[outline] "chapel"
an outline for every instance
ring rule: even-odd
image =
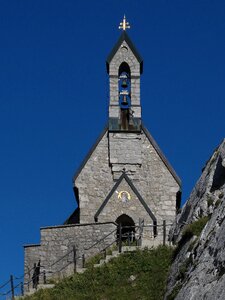
[[[140,82],[143,71],[143,60],[127,32],[130,26],[125,17],[119,27],[122,31],[118,40],[107,57],[106,67],[109,83],[108,123],[73,177],[73,186],[77,207],[63,224],[40,228],[40,244],[29,244],[24,246],[24,293],[30,293],[32,280],[38,278],[39,282],[46,283],[48,279],[56,278],[71,274],[77,271],[77,266],[84,266],[84,260],[89,258],[110,246],[118,242],[119,227],[123,229],[122,236],[128,237],[132,236],[132,240],[141,241],[138,246],[154,246],[169,239],[169,227],[174,221],[181,202],[181,181],[152,136],[143,123],[142,116]],[[38,277],[34,275],[38,267]],[[161,225],[167,223],[167,227]]]
[[[140,218],[147,223],[158,224],[165,220],[169,223],[173,222],[180,206],[181,196],[181,181],[144,124],[142,118],[140,82],[143,71],[143,60],[127,32],[130,26],[125,17],[120,26],[122,32],[118,40],[107,57],[106,66],[109,82],[109,93],[108,124],[96,141],[73,178],[73,187],[78,206],[74,213],[67,220],[65,224],[114,221],[122,223],[123,225],[138,224]]]

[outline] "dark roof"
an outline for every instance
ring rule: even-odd
[[[128,184],[136,195],[139,200],[144,207],[147,212],[153,221],[155,222],[157,221],[156,218],[144,200],[132,182],[126,174],[124,171],[122,174],[105,199],[94,216],[95,220],[97,220],[99,215],[106,205],[113,194],[116,190],[119,185],[124,178],[126,180]]]
[[[140,73],[144,72],[143,71],[143,60],[137,50],[135,46],[134,45],[126,32],[127,31],[123,31],[120,37],[117,42],[108,56],[106,60],[107,70],[108,74],[109,72],[109,65],[112,59],[122,43],[125,40],[131,50],[137,59],[140,64]]]
[[[177,182],[180,187],[181,187],[181,180],[177,174],[176,173],[172,166],[171,166],[169,162],[163,153],[154,139],[151,135],[149,131],[144,126],[142,122],[142,128],[147,137],[154,148],[166,166],[174,178]]]

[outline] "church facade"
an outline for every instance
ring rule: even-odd
[[[181,181],[144,125],[142,119],[140,88],[140,81],[143,70],[143,60],[126,32],[127,24],[125,18],[122,24],[122,34],[109,55],[106,62],[109,84],[110,97],[108,125],[101,134],[76,173],[73,179],[73,186],[78,206],[72,215],[67,219],[63,225],[41,228],[41,243],[36,245],[25,245],[25,274],[40,260],[42,265],[53,273],[56,267],[55,261],[61,257],[75,245],[79,254],[95,242],[94,241],[111,232],[118,224],[134,228],[140,224],[140,219],[144,224],[152,226],[144,232],[144,240],[148,246],[148,240],[155,239],[159,236],[161,225],[165,219],[168,225],[173,222],[180,206],[181,192]],[[29,281],[30,277],[27,275],[25,279]],[[90,257],[94,252],[88,254]]]
[[[157,144],[142,122],[140,87],[140,79],[143,69],[143,61],[125,30],[124,30],[107,59],[107,70],[109,77],[109,85],[110,95],[108,127],[103,132],[75,175],[73,181],[78,207],[74,214],[68,219],[68,223],[77,222],[81,223],[115,221],[125,213],[137,224],[140,217],[148,223],[160,223],[164,220],[172,223],[180,204],[180,197],[181,181],[165,157]]]

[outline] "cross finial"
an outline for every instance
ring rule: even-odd
[[[130,25],[129,22],[126,21],[126,16],[124,15],[123,21],[120,23],[119,28],[119,29],[123,29],[125,32],[126,29],[130,29]]]

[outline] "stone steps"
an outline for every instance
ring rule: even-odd
[[[26,292],[26,296],[32,295],[33,294],[39,290],[41,289],[45,289],[52,288],[56,285],[54,284],[38,284],[37,289],[31,288],[30,287],[29,292]],[[18,299],[22,299],[24,297],[20,296],[19,295]]]
[[[122,251],[120,254],[118,250],[112,251],[112,254],[110,255],[106,255],[106,258],[105,259],[101,259],[99,263],[94,265],[94,267],[98,267],[108,262],[113,258],[117,257],[121,254],[123,253],[130,252],[137,250],[137,249],[141,247],[133,246],[124,246],[122,247]]]
[[[106,263],[107,263],[112,259],[119,256],[121,254],[134,251],[138,249],[144,248],[144,246],[124,246],[122,247],[122,251],[120,254],[118,250],[116,250],[112,251],[112,254],[108,254],[105,259],[101,259],[99,263],[98,264],[94,264],[94,267],[99,267]],[[38,290],[48,288],[52,288],[56,285],[54,284],[39,284],[37,289],[30,289],[30,291],[26,293],[26,297],[27,295],[31,295],[34,293]],[[80,274],[84,273],[87,269],[88,268],[78,268],[77,267],[76,272]],[[23,297],[19,298],[22,299],[22,298]]]

